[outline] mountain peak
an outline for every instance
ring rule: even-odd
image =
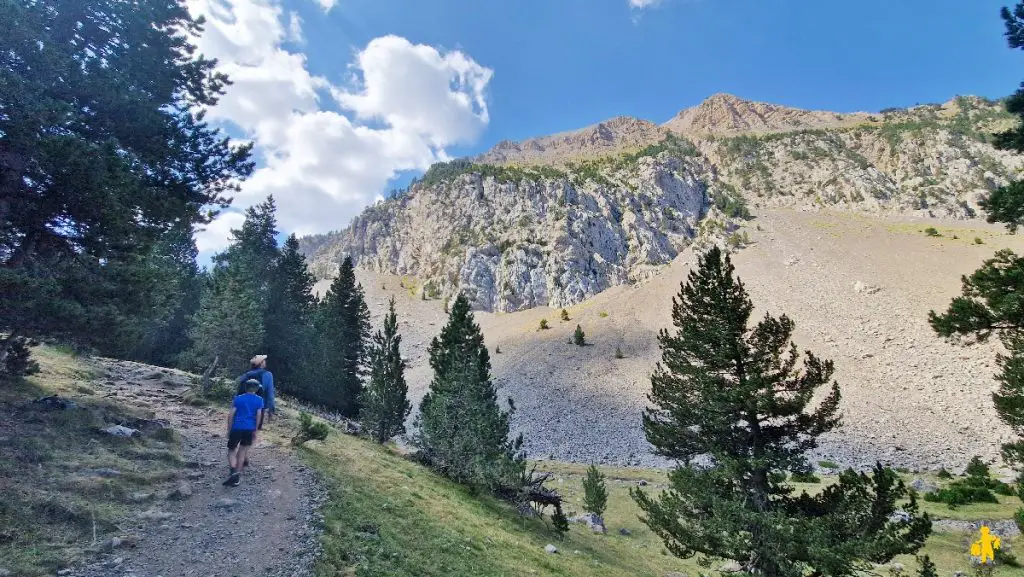
[[[823,111],[811,111],[779,105],[747,100],[728,93],[717,93],[705,99],[698,105],[681,111],[663,126],[675,132],[686,134],[734,134],[744,132],[774,132],[834,126],[862,120],[863,114],[846,114]]]

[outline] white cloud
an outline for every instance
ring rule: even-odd
[[[378,37],[357,53],[350,67],[353,73],[352,86],[341,86],[309,72],[305,55],[283,49],[282,44],[301,35],[301,22],[294,13],[285,15],[275,0],[186,0],[191,13],[207,17],[206,30],[197,43],[206,56],[216,58],[234,83],[210,114],[211,119],[233,123],[257,143],[257,151],[263,163],[235,196],[235,208],[244,208],[272,194],[276,197],[281,230],[305,234],[341,228],[364,207],[376,201],[389,180],[400,171],[426,168],[435,161],[448,159],[444,147],[476,139],[489,121],[485,90],[493,73],[460,51],[445,52],[395,36]],[[237,228],[241,215],[227,212],[200,235],[203,251],[223,248],[231,227]],[[319,94],[329,94],[346,113],[324,110]],[[317,0],[327,10],[335,2]]]
[[[313,0],[320,5],[324,12],[328,12],[337,4],[337,0]]]
[[[629,0],[630,7],[640,9],[655,6],[661,2],[661,0]]]
[[[197,249],[202,253],[210,253],[220,251],[227,247],[231,229],[239,229],[244,221],[244,215],[238,212],[227,211],[222,213],[215,221],[196,231],[196,239]]]
[[[297,44],[304,44],[305,41],[302,30],[302,20],[298,13],[292,10],[289,14],[288,35],[289,42],[290,41]]]
[[[333,91],[334,97],[344,107],[355,112],[358,118],[383,120],[396,129],[427,136],[439,147],[449,142],[468,141],[476,138],[489,121],[484,92],[493,73],[458,51],[443,55],[433,47],[413,44],[401,37],[386,36],[372,40],[358,56],[356,67],[362,72],[362,91],[355,93],[339,90]]]

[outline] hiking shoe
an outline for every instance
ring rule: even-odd
[[[240,482],[240,477],[241,477],[240,473],[235,472],[230,475],[223,483],[224,486],[237,486]]]

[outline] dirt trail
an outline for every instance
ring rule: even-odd
[[[180,434],[186,467],[175,482],[151,496],[138,494],[138,514],[123,530],[138,539],[134,547],[118,547],[90,566],[67,574],[77,577],[218,577],[249,576],[296,577],[312,575],[312,564],[319,546],[316,532],[319,489],[312,471],[286,450],[261,438],[250,454],[250,465],[240,486],[232,488],[221,486],[228,472],[225,460],[225,418],[222,411],[185,405],[180,399],[189,386],[172,372],[165,371],[166,379],[157,378],[155,367],[126,362],[100,360],[105,377],[95,383],[105,396],[155,411],[157,419],[166,420]]]

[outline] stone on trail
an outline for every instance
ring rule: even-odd
[[[552,544],[547,544],[545,547],[545,551],[550,554],[556,554],[559,552],[557,548]]]
[[[191,485],[185,482],[181,482],[176,487],[169,495],[168,498],[172,500],[184,500],[192,496],[193,492]]]

